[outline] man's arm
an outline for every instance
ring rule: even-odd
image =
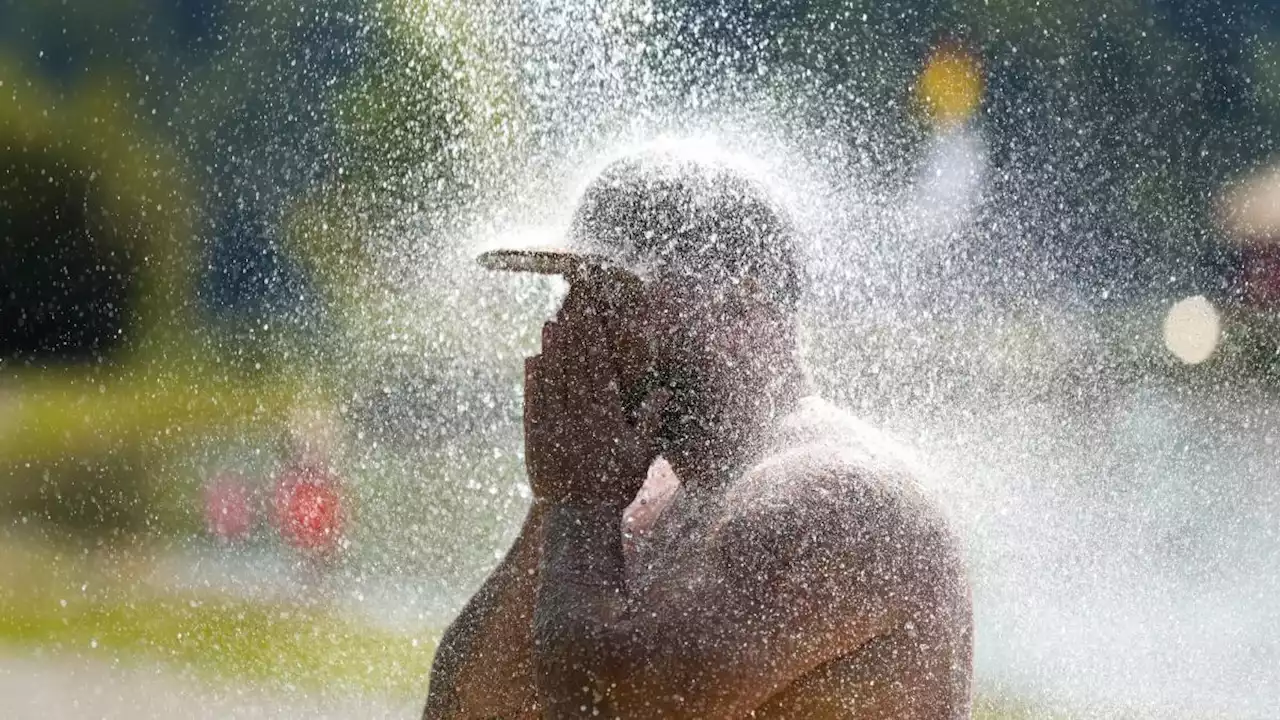
[[[506,556],[445,632],[435,653],[424,715],[425,720],[449,718],[537,717],[539,713],[533,674],[531,626],[538,581],[537,571],[546,511],[536,503],[530,510],[520,534]]]
[[[542,572],[543,590],[534,616],[539,689],[551,717],[693,718],[735,718],[744,716],[804,674],[925,613],[947,612],[926,590],[921,578],[949,578],[956,568],[941,568],[959,561],[947,534],[912,514],[896,495],[873,481],[829,482],[830,477],[818,477],[828,495],[821,497],[808,488],[764,494],[726,516],[704,541],[710,561],[648,588],[628,588],[623,578],[616,532],[610,534],[609,514],[561,505],[548,513]],[[789,479],[767,473],[741,482],[763,488]]]
[[[615,369],[598,339],[606,334],[587,294],[572,284],[559,319],[543,327],[543,354],[527,361],[525,408],[526,459],[533,494],[548,506],[533,634],[537,690],[547,717],[704,718],[711,720],[741,718],[804,674],[894,630],[959,623],[961,604],[949,600],[963,582],[950,536],[889,468],[871,468],[864,454],[846,454],[837,447],[809,447],[772,458],[732,484],[721,515],[685,544],[694,550],[664,564],[670,571],[635,588],[626,582],[617,522],[623,506],[635,496],[656,453],[654,441],[670,391],[659,389],[646,398],[633,422],[623,410]],[[934,592],[940,576],[951,591]]]

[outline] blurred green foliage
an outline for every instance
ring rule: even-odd
[[[396,633],[355,622],[323,604],[308,607],[176,591],[148,585],[145,574],[153,565],[124,551],[107,558],[100,551],[80,552],[72,546],[36,547],[0,542],[0,643],[37,645],[70,654],[99,655],[118,661],[149,660],[183,668],[207,677],[248,679],[272,689],[300,687],[313,691],[320,688],[404,697],[425,697],[425,683],[438,629]]]
[[[283,435],[286,417],[301,395],[321,393],[335,379],[322,348],[343,345],[339,335],[317,344],[290,314],[244,325],[210,316],[201,295],[212,241],[235,229],[219,224],[222,208],[256,204],[278,228],[284,247],[308,269],[309,281],[338,315],[367,299],[366,233],[356,223],[377,223],[380,211],[409,195],[407,176],[441,189],[437,203],[456,202],[464,195],[459,168],[478,147],[469,132],[496,126],[498,82],[480,44],[472,41],[463,5],[401,3],[362,8],[358,2],[211,4],[140,1],[6,8],[0,11],[0,90],[0,163],[19,164],[29,179],[4,191],[3,203],[32,203],[40,197],[29,185],[31,176],[65,187],[81,181],[93,190],[85,200],[102,227],[86,230],[90,251],[124,259],[118,273],[130,293],[122,310],[124,343],[99,349],[89,365],[37,354],[0,360],[0,504],[6,514],[71,528],[150,534],[192,529],[199,481],[181,461],[204,445],[246,433]],[[324,33],[355,23],[356,16],[368,21],[369,42],[347,45]],[[292,181],[287,178],[317,153],[329,158]],[[41,263],[23,262],[5,272],[45,273]],[[62,282],[50,277],[23,278],[29,286]],[[336,128],[333,150],[324,151],[326,128]],[[325,325],[340,334],[353,325]],[[33,219],[48,209],[32,206]]]
[[[198,499],[201,480],[182,461],[205,440],[245,433],[250,427],[260,434],[272,427],[282,434],[287,414],[299,394],[297,384],[278,383],[268,386],[184,366],[174,372],[154,371],[125,376],[67,371],[32,377],[4,392],[5,415],[0,434],[0,502],[6,513],[31,522],[81,530],[122,532],[131,535],[166,535],[193,530],[200,523]]]
[[[98,231],[83,241],[111,244],[96,251],[128,258],[135,275],[127,301],[133,312],[118,358],[140,363],[160,362],[178,346],[191,344],[192,305],[187,301],[193,289],[192,190],[184,174],[182,158],[162,138],[133,122],[124,107],[130,103],[109,84],[90,77],[68,89],[59,89],[11,64],[0,63],[0,86],[8,97],[0,106],[0,163],[14,164],[5,177],[40,177],[40,181],[64,185],[79,183],[87,193],[81,199]],[[24,218],[24,204],[38,202],[42,197],[29,189],[6,185],[3,199],[8,212]],[[57,243],[73,242],[72,237],[44,237],[49,252]],[[41,226],[10,227],[8,232],[42,232]],[[16,278],[29,269],[9,266],[5,272]]]
[[[188,367],[199,355],[190,297],[193,290],[192,189],[184,174],[182,158],[163,138],[131,119],[129,96],[101,77],[85,77],[59,87],[22,71],[17,64],[0,64],[0,84],[8,98],[0,106],[0,169],[5,177],[50,184],[56,208],[60,193],[72,193],[66,201],[83,203],[84,213],[66,227],[49,225],[37,215],[48,210],[46,197],[28,185],[4,185],[10,264],[2,272],[16,292],[36,292],[35,298],[11,294],[5,309],[10,356],[0,359],[0,506],[9,514],[32,513],[47,520],[84,528],[142,528],[151,522],[149,482],[160,482],[145,473],[156,448],[185,421],[202,419],[190,400]],[[64,335],[22,340],[16,324],[88,313],[101,303],[123,303],[119,341],[87,347],[89,363],[76,362],[75,336]],[[124,297],[78,297],[66,283],[87,281],[70,273],[90,270],[95,262],[121,280]],[[38,257],[77,254],[86,255],[89,268],[48,268]],[[61,299],[38,290],[49,283],[66,294]]]

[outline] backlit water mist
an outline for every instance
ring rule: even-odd
[[[546,280],[483,273],[472,259],[494,242],[554,242],[566,225],[576,192],[608,157],[652,141],[733,154],[768,177],[803,229],[809,279],[803,349],[822,393],[914,446],[933,473],[927,478],[968,541],[975,595],[978,694],[1043,716],[1280,718],[1280,418],[1274,390],[1239,377],[1229,321],[1206,363],[1184,367],[1166,348],[1161,325],[1174,302],[1209,290],[1181,263],[1199,229],[1181,216],[1134,217],[1114,233],[1079,184],[1106,183],[1106,153],[1089,145],[1108,133],[1132,131],[1112,116],[1106,128],[1015,103],[982,84],[987,69],[1022,63],[1016,47],[987,58],[942,31],[908,44],[883,29],[919,22],[918,16],[866,4],[835,8],[815,26],[844,33],[845,45],[831,45],[822,33],[785,29],[792,2],[772,10],[721,3],[608,2],[420,3],[381,3],[403,26],[402,47],[374,60],[373,77],[401,76],[415,92],[428,71],[439,71],[423,102],[377,127],[396,162],[365,169],[377,181],[359,199],[321,196],[307,222],[354,238],[368,262],[338,251],[329,272],[348,295],[319,334],[338,387],[316,403],[339,427],[336,459],[358,495],[359,521],[352,529],[353,564],[327,581],[334,597],[379,624],[442,627],[506,549],[527,504],[520,444],[521,358],[537,351],[537,331],[564,289]],[[270,594],[278,567],[244,552],[226,582],[249,595]],[[1046,146],[1079,141],[1073,166],[1054,165]],[[449,162],[422,162],[411,150],[434,143]],[[374,83],[374,116],[400,100]],[[425,131],[427,113],[452,132]],[[466,113],[444,90],[468,96]],[[200,568],[190,583],[209,583],[209,570]],[[839,84],[822,75],[844,67]],[[357,141],[374,131],[355,124]]]
[[[481,271],[474,257],[489,246],[559,242],[580,189],[609,158],[647,144],[730,156],[763,176],[797,220],[808,277],[800,345],[819,392],[911,445],[968,547],[976,612],[977,718],[1280,718],[1280,158],[1280,4],[1247,0],[772,0],[68,0],[0,5],[0,716],[52,720],[62,717],[415,717],[421,712],[434,640],[510,545],[529,502],[521,438],[522,367],[565,288],[555,280]]]
[[[404,263],[435,230],[434,218],[406,212],[393,225],[409,235],[387,243],[382,261],[405,298],[382,309],[412,318],[415,308],[441,302],[453,310],[457,328],[444,333],[437,324],[408,328],[418,342],[487,370],[477,384],[446,373],[461,389],[425,400],[488,418],[457,439],[423,452],[421,463],[440,465],[438,485],[455,493],[454,504],[411,525],[425,534],[413,547],[437,549],[423,571],[448,578],[425,612],[445,620],[510,539],[524,503],[518,472],[519,358],[535,350],[536,327],[553,308],[558,289],[539,281],[487,276],[470,266],[477,250],[500,238],[545,241],[564,227],[575,192],[604,157],[658,137],[700,148],[713,144],[749,159],[772,179],[807,233],[811,286],[806,351],[823,392],[913,444],[936,472],[930,479],[969,541],[975,590],[979,691],[1076,716],[1277,717],[1280,713],[1280,559],[1280,423],[1271,391],[1235,381],[1220,367],[1181,369],[1162,346],[1162,315],[1181,295],[1177,282],[1107,319],[1081,299],[1097,290],[1050,282],[1034,246],[1047,229],[1081,222],[1071,208],[1053,202],[1054,170],[1014,163],[992,168],[980,115],[922,130],[895,113],[851,103],[832,118],[805,77],[746,57],[719,66],[654,29],[679,23],[648,4],[576,3],[564,6],[528,4],[485,20],[503,36],[500,55],[516,74],[522,105],[510,121],[503,152],[487,156],[470,170],[489,192],[450,227],[463,228],[446,265]],[[421,488],[410,484],[375,502],[397,503]],[[387,566],[397,567],[404,548],[388,551]],[[486,532],[450,532],[476,523]]]

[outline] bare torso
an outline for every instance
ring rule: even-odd
[[[873,428],[812,397],[783,420],[758,464],[729,485],[706,497],[691,497],[664,460],[654,464],[643,489],[619,519],[627,587],[656,615],[694,595],[712,605],[703,618],[689,618],[691,636],[713,617],[728,617],[731,624],[787,625],[819,645],[876,616],[875,632],[757,694],[760,700],[722,717],[958,720],[970,716],[971,607],[959,544],[935,504],[919,489],[910,455]],[[543,716],[534,692],[527,623],[518,627],[509,621],[531,622],[533,587],[514,591],[496,626],[509,635],[500,651],[460,644],[457,686],[462,705],[455,711],[427,712],[427,717],[532,718]],[[531,550],[510,568],[510,578],[532,577],[539,558]],[[770,646],[749,648],[752,668],[780,654]],[[670,622],[654,638],[658,644],[676,642]],[[826,619],[821,608],[843,605]],[[663,674],[661,654],[650,671]],[[509,697],[495,695],[495,682]],[[705,717],[698,711],[678,716]]]
[[[793,681],[752,713],[754,718],[852,718],[863,719],[968,717],[972,643],[968,589],[961,566],[955,565],[956,576],[924,579],[923,586],[934,586],[939,592],[921,602],[951,606],[944,612],[915,612],[911,621],[845,655],[822,664]],[[661,598],[661,586],[668,581],[687,582],[692,575],[707,583],[725,582],[721,553],[707,544],[716,527],[742,503],[776,501],[748,487],[730,488],[722,495],[707,499],[689,499],[670,465],[661,459],[653,465],[642,491],[624,513],[621,524],[628,585],[656,590],[653,595]],[[775,441],[782,447],[808,443],[843,445],[853,463],[847,469],[850,475],[891,473],[896,477],[913,477],[917,471],[908,452],[871,426],[854,419],[816,398],[805,398],[799,411],[789,416]],[[849,522],[856,523],[862,508],[856,487],[844,487],[839,477],[825,487],[832,492],[848,491]],[[807,491],[801,485],[791,489],[773,488],[779,492]],[[842,581],[853,584],[858,580],[850,576]],[[957,627],[957,614],[965,620]]]

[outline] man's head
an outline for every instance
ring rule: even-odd
[[[792,221],[762,181],[728,156],[657,149],[622,157],[606,166],[590,183],[581,196],[570,226],[569,241],[574,250],[597,253],[633,270],[646,280],[679,280],[716,294],[740,288],[758,292],[784,312],[794,311],[801,290]]]
[[[567,250],[543,253],[499,252],[481,258],[490,267],[564,273],[572,286],[563,313],[574,307],[596,306],[602,310],[617,373],[627,404],[633,407],[655,386],[664,385],[700,404],[724,404],[709,396],[740,389],[749,395],[778,364],[778,354],[791,354],[795,346],[795,314],[801,290],[800,266],[791,219],[763,182],[727,156],[673,149],[651,149],[611,162],[593,179],[582,194],[570,226]]]
[[[658,150],[625,157],[607,166],[584,191],[569,229],[572,248],[605,257],[639,277],[638,283],[623,272],[608,272],[576,283],[579,292],[591,293],[606,310],[619,379],[631,405],[655,385],[666,385],[683,394],[705,394],[732,387],[751,392],[762,379],[751,377],[777,366],[773,355],[794,350],[795,315],[801,285],[794,230],[789,216],[761,181],[727,158]]]

